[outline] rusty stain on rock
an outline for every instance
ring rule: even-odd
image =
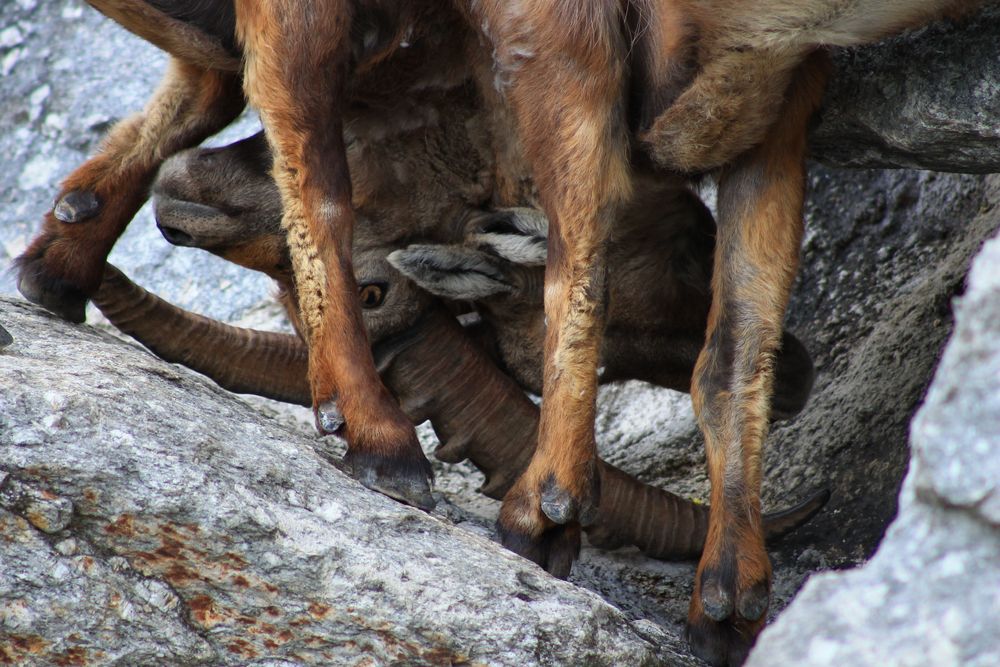
[[[331,607],[328,605],[316,602],[311,602],[308,607],[309,613],[315,618],[320,619],[324,618],[329,614]]]
[[[87,664],[87,651],[81,647],[71,647],[62,653],[53,657],[52,662],[59,667],[81,667]]]
[[[15,665],[22,664],[29,656],[41,654],[47,646],[47,642],[41,637],[37,635],[0,634],[0,664],[9,665]]]
[[[131,538],[135,536],[135,519],[133,515],[125,513],[120,515],[115,521],[105,526],[104,530],[106,534],[119,536],[125,538]]]
[[[227,649],[232,653],[248,658],[256,658],[259,654],[248,641],[238,638],[233,640],[227,645]]]
[[[191,612],[191,619],[198,625],[206,629],[214,627],[224,621],[226,617],[222,611],[217,608],[213,600],[207,595],[196,595],[186,602]]]

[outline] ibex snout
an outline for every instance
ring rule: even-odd
[[[174,155],[162,165],[152,188],[154,209],[157,226],[166,240],[174,245],[204,249],[248,268],[264,272],[283,283],[290,281],[290,261],[281,224],[281,199],[270,173],[271,157],[263,134],[258,134],[224,147],[190,149]]]
[[[166,240],[174,245],[214,250],[244,243],[248,240],[245,226],[218,208],[191,201],[182,200],[158,194],[154,200],[154,213],[158,229]]]

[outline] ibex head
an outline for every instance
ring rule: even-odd
[[[281,224],[281,199],[276,185],[270,175],[271,155],[262,132],[222,148],[192,149],[175,155],[163,165],[153,187],[154,207],[157,224],[165,239],[176,245],[200,248],[247,268],[265,273],[275,279],[281,289],[281,297],[290,318],[300,332],[290,256]],[[387,255],[403,241],[384,242],[374,236],[370,227],[362,219],[355,234],[353,261],[365,323],[371,340],[379,340],[412,324],[431,303],[430,296],[402,277],[387,261]]]
[[[540,392],[544,334],[543,287],[548,225],[545,216],[533,208],[486,208],[470,205],[434,208],[424,203],[415,214],[406,202],[373,198],[355,233],[354,264],[366,324],[372,341],[408,328],[429,304],[430,295],[441,297],[456,309],[471,303],[484,319],[484,329],[504,369],[529,391]],[[704,205],[690,192],[669,183],[646,184],[632,206],[624,212],[609,248],[609,316],[603,351],[604,380],[639,379],[687,392],[697,353],[701,350],[709,306],[714,222]],[[279,191],[269,177],[271,157],[262,135],[223,148],[190,150],[166,162],[154,187],[158,223],[168,241],[203,248],[246,267],[267,273],[280,282],[290,319],[297,322],[294,288],[281,222]],[[804,406],[812,386],[813,366],[807,351],[795,337],[786,333],[777,365],[774,417],[791,417]],[[442,189],[431,169],[425,169],[426,197]]]
[[[292,276],[291,259],[280,227],[282,212],[280,193],[270,174],[272,157],[262,132],[220,148],[196,148],[181,152],[164,163],[153,186],[154,209],[158,227],[165,239],[175,245],[201,248],[242,266],[264,272],[284,284],[290,283]]]

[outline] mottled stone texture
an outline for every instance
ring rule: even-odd
[[[1000,34],[1000,7],[992,6],[962,20],[942,22],[874,46],[834,52],[834,70],[811,145],[816,158],[831,165],[857,167],[904,167],[956,172],[989,173],[1000,171]]]
[[[970,273],[968,290],[958,302],[955,333],[948,345],[923,405],[913,422],[911,438],[912,459],[900,498],[900,511],[874,557],[865,566],[849,572],[818,575],[811,579],[783,615],[763,634],[749,662],[750,667],[805,664],[820,666],[884,666],[987,667],[1000,664],[1000,237],[989,242],[977,258]]]
[[[468,530],[459,532],[356,488],[323,459],[343,452],[337,441],[264,417],[274,405],[247,406],[86,328],[69,328],[11,300],[0,300],[0,321],[17,339],[0,353],[0,631],[18,636],[2,646],[50,665],[54,659],[108,664],[287,663],[335,649],[357,657],[370,646],[387,661],[432,661],[438,646],[468,654],[463,633],[474,635],[471,647],[504,641],[511,654],[481,654],[497,664],[649,659],[687,665],[678,648],[695,566],[652,561],[627,548],[609,555],[586,547],[570,581],[598,593],[625,615],[500,553],[485,539],[498,505],[474,492],[482,478],[469,464],[435,465],[442,510],[435,515]],[[962,291],[969,260],[1000,223],[998,177],[906,171],[840,170],[811,165],[801,274],[786,322],[815,357],[818,375],[812,400],[796,421],[774,425],[765,450],[765,504],[772,509],[822,485],[834,491],[830,506],[807,527],[771,548],[775,574],[773,613],[780,611],[812,571],[854,565],[871,555],[893,515],[909,456],[907,433],[952,325],[951,299]],[[76,0],[9,0],[0,7],[0,296],[16,293],[8,265],[29,241],[64,175],[93,151],[109,123],[140,108],[164,69],[164,56]],[[944,23],[871,47],[834,53],[834,76],[812,141],[814,156],[830,165],[909,166],[975,172],[997,170],[999,12],[994,7],[961,24]],[[947,503],[969,504],[995,524],[997,474],[975,448],[943,449],[966,440],[935,437],[903,496],[904,515],[886,543],[922,545],[910,552],[946,573],[982,553],[979,591],[996,591],[995,528]],[[688,397],[634,383],[602,389],[598,436],[602,455],[633,474],[677,492],[706,498],[704,458]],[[202,253],[167,245],[143,210],[114,251],[113,260],[146,286],[187,308],[246,325],[287,327],[268,295],[268,282]],[[995,629],[996,599],[983,594],[970,607],[928,606],[884,634],[899,633],[898,656],[908,636]],[[824,594],[865,620],[853,589],[836,599],[844,580],[870,578],[872,592],[902,590],[885,566],[824,579]],[[985,403],[949,407],[936,423],[949,434],[988,425],[998,412]],[[356,507],[380,517],[362,526],[360,565],[337,532]],[[494,592],[514,605],[509,615],[477,617],[480,601]],[[788,632],[830,639],[865,630],[850,624],[819,634],[795,623]],[[410,554],[377,556],[379,546],[409,540],[420,544]],[[917,518],[906,514],[907,497],[940,497]],[[252,116],[212,142],[223,143],[254,131]],[[270,640],[284,658],[244,657]],[[423,612],[450,595],[458,606],[433,617]],[[334,610],[317,621],[308,605],[316,600]],[[351,648],[344,627],[369,634]],[[345,604],[339,578],[362,602]],[[517,615],[521,628],[491,634]],[[575,642],[577,654],[545,654]],[[527,584],[511,583],[517,572],[531,573]],[[937,593],[953,585],[929,576]],[[593,645],[585,638],[592,627],[603,627]],[[426,427],[420,430],[429,452],[435,445]],[[462,557],[437,554],[455,544]],[[954,587],[974,579],[958,572]],[[816,656],[835,649],[819,641]],[[957,375],[960,390],[973,376]]]
[[[16,342],[0,354],[0,601],[0,663],[27,664],[241,664],[266,658],[283,658],[299,664],[351,664],[367,656],[380,664],[683,664],[674,639],[649,622],[635,623],[594,594],[555,579],[491,542],[361,488],[313,450],[310,439],[277,425],[224,392],[103,333],[57,321],[33,307],[3,299],[0,314]]]

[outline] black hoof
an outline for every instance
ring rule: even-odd
[[[706,569],[701,578],[700,599],[703,612],[710,620],[721,622],[735,616],[735,620],[756,621],[762,618],[769,607],[770,587],[767,581],[760,581],[741,591],[736,584],[737,578],[736,571],[729,568],[722,568],[721,571],[717,569]]]
[[[729,623],[718,623],[705,618],[697,622],[689,622],[687,628],[687,637],[690,648],[694,655],[714,667],[737,667],[745,662],[755,639],[755,632],[745,633]]]
[[[349,449],[344,458],[344,462],[350,474],[366,487],[403,503],[428,512],[435,508],[436,502],[432,494],[433,473],[429,463],[421,452],[420,457],[400,458],[388,458],[369,453],[354,453]]]
[[[45,275],[40,258],[20,258],[18,262],[19,273],[18,280],[18,290],[28,300],[45,308],[65,320],[78,324],[85,322],[87,298],[84,293],[63,280]]]
[[[739,594],[736,611],[741,618],[750,621],[755,621],[763,618],[769,606],[769,601],[770,597],[768,587],[765,583],[761,582],[756,584],[749,589]]]
[[[536,539],[516,527],[508,525],[501,515],[497,528],[501,544],[509,550],[539,565],[552,575],[563,580],[569,576],[573,563],[579,556],[581,544],[581,533],[579,524],[558,525],[546,530]]]
[[[80,223],[96,216],[100,209],[100,204],[95,194],[90,191],[78,191],[74,190],[67,193],[58,200],[53,209],[53,214],[55,218],[65,223]]]
[[[13,342],[13,338],[6,329],[0,326],[0,350],[12,344]]]
[[[590,492],[582,499],[578,499],[558,484],[553,475],[549,475],[542,487],[541,494],[541,510],[552,521],[561,525],[575,521],[584,527],[592,525],[596,522],[598,514],[599,482],[599,477],[591,474]]]

